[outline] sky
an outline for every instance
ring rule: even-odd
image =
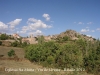
[[[33,36],[40,35],[49,35],[60,34],[60,33],[65,31],[69,29],[74,30],[82,34],[84,34],[88,36],[91,36],[95,38],[100,38],[100,0],[0,0],[0,31],[1,33],[5,33],[10,34],[17,33],[21,36],[28,36],[31,34],[35,35]]]

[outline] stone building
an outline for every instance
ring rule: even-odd
[[[51,40],[51,36],[44,36],[44,39],[46,42]]]
[[[12,37],[16,38],[20,38],[20,37],[17,33],[13,33],[15,34],[12,34]]]
[[[26,38],[22,38],[22,43],[25,42],[29,43],[30,44],[34,44],[38,43],[38,40],[37,42],[35,37],[33,37],[32,33],[30,36],[31,37]]]

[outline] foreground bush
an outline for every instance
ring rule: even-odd
[[[11,57],[15,55],[15,51],[12,49],[8,52],[8,56]]]

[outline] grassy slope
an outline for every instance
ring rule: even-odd
[[[27,71],[21,72],[20,71],[16,72],[9,72],[5,71],[5,68],[16,68],[14,69],[23,68],[21,69],[26,68],[32,69],[31,68],[37,69],[38,68],[44,68],[42,66],[38,65],[35,64],[30,62],[31,61],[25,60],[20,61],[8,60],[0,60],[0,75],[37,75],[35,74],[40,75],[51,75],[56,74],[54,73],[56,72],[45,72],[37,71],[31,72]],[[22,48],[10,47],[0,46],[0,55],[4,55],[4,57],[8,58],[7,52],[8,52],[12,49],[15,51],[16,55],[20,58],[24,58],[24,50]],[[57,75],[60,75],[58,74],[57,73],[57,72],[56,73]]]
[[[36,70],[38,69],[39,68],[43,69],[44,67],[41,66],[30,62],[27,60],[21,61],[19,62],[18,60],[18,62],[11,60],[4,60],[0,61],[0,66],[1,72],[0,70],[0,75],[73,75],[69,73],[71,72],[66,72],[68,71],[64,72],[65,71],[56,72],[50,71],[52,72],[48,71],[45,71],[45,72]],[[35,70],[37,71],[21,71],[9,72],[5,71],[4,67],[7,68],[20,69],[18,68],[25,69],[23,68],[33,69],[37,69]],[[83,72],[80,74],[78,75],[90,75]],[[47,67],[47,69],[48,69],[48,68]]]
[[[0,60],[0,75],[72,75],[67,73],[70,73],[68,72],[59,71],[61,72],[55,72],[51,71],[53,72],[47,71],[48,72],[36,71],[31,72],[33,71],[29,72],[31,71],[26,71],[20,72],[22,71],[13,72],[9,72],[5,71],[5,68],[11,68],[15,69],[22,68],[22,69],[27,68],[32,69],[43,68],[41,69],[45,68],[41,66],[34,63],[29,62],[31,61],[25,60],[21,61],[7,60]],[[7,53],[10,49],[14,49],[16,54],[17,54],[19,58],[23,58],[24,56],[24,50],[21,48],[12,47],[8,47],[0,46],[0,55],[4,55],[4,57],[8,57],[7,54]],[[79,74],[80,75],[88,75],[85,73],[81,74],[83,73]]]
[[[8,57],[7,53],[12,49],[15,51],[16,55],[20,58],[24,58],[24,50],[22,48],[10,47],[0,46],[0,55],[4,55],[4,57]]]

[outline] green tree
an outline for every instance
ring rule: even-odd
[[[31,61],[39,62],[40,58],[40,52],[41,50],[40,45],[34,44],[36,45],[33,45],[27,46],[25,52],[26,52],[25,57],[29,59]]]
[[[17,45],[17,41],[16,41],[11,44],[13,47],[17,47],[18,43]]]
[[[64,36],[63,39],[63,41],[68,41],[70,38],[68,36]]]
[[[96,57],[95,61],[96,59],[96,73],[98,74],[99,73],[100,75],[100,45],[99,45],[96,50],[97,59]]]
[[[0,41],[0,45],[2,45],[2,41]]]
[[[23,42],[22,44],[22,48],[23,47],[27,46],[27,42]]]
[[[21,46],[20,42],[16,41],[12,43],[11,42],[11,46],[16,47],[21,47]]]
[[[63,38],[61,37],[57,37],[56,40],[58,43],[63,43]]]
[[[55,60],[53,56],[48,56],[47,59],[47,63],[51,65],[52,64],[56,61]]]
[[[91,73],[95,75],[99,75],[100,71],[100,46],[96,47],[98,48],[96,50],[92,44],[91,48],[89,48],[88,52],[88,56],[85,56],[84,59],[84,65],[87,72],[87,73]]]
[[[1,40],[5,40],[9,38],[8,37],[6,34],[1,34],[0,38]]]
[[[60,52],[57,58],[58,63],[57,61],[59,67],[64,68],[64,67],[69,68],[73,68],[82,67],[83,62],[82,61],[81,59],[84,58],[82,56],[82,52],[80,51],[78,46],[77,45],[73,43],[69,44],[68,43],[66,44],[61,46],[60,48]]]
[[[38,39],[38,43],[41,44],[44,42],[44,36],[42,35],[43,36],[39,36]]]
[[[8,56],[11,57],[15,55],[15,51],[12,49],[8,52]]]

